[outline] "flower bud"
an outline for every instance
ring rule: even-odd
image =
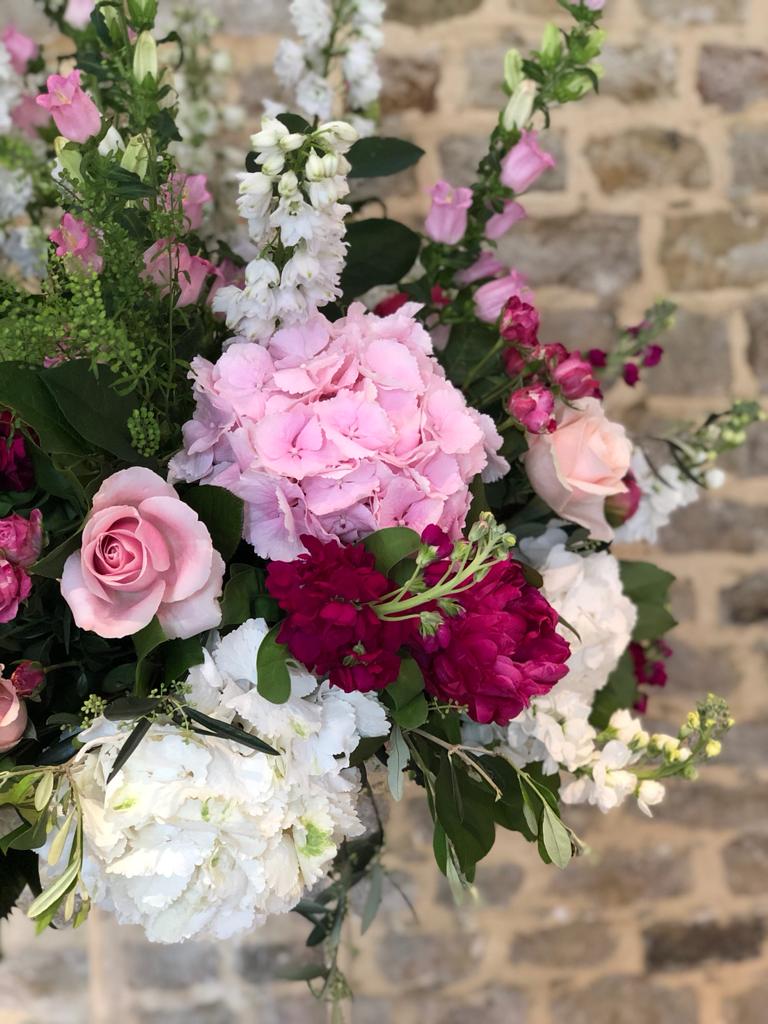
[[[62,136],[58,136],[54,142],[54,148],[57,158],[62,170],[66,171],[70,178],[76,181],[81,181],[82,177],[80,171],[82,155],[74,146],[68,146],[68,140]]]
[[[109,127],[102,140],[98,145],[98,151],[100,155],[106,157],[114,154],[125,149],[125,144],[119,132],[113,125]]]
[[[45,672],[42,665],[35,661],[22,661],[14,670],[11,676],[11,682],[16,692],[19,697],[29,697],[41,686],[45,679]]]
[[[149,154],[145,141],[139,136],[133,136],[129,140],[121,160],[121,167],[136,174],[139,178],[143,179],[147,171],[149,159]]]
[[[326,177],[325,168],[323,157],[318,154],[316,150],[312,149],[307,159],[304,170],[305,176],[309,181],[318,181]]]
[[[133,59],[133,75],[139,83],[143,83],[148,75],[154,82],[158,75],[158,64],[157,45],[155,39],[149,31],[142,31],[139,36],[135,45]]]
[[[586,64],[599,55],[606,37],[605,31],[600,29],[595,29],[583,36],[572,37],[570,45],[570,53],[572,58],[579,64]]]
[[[548,23],[545,28],[539,53],[541,64],[546,68],[551,68],[557,65],[560,59],[562,52],[562,41],[560,31],[554,23]]]
[[[132,26],[139,31],[152,28],[157,14],[157,0],[128,0],[128,13]]]
[[[296,175],[293,171],[288,171],[281,175],[278,185],[278,192],[281,196],[286,198],[295,195],[298,190],[298,179]]]
[[[510,94],[514,91],[523,79],[523,59],[520,53],[517,49],[513,48],[507,51],[504,60],[504,80]]]
[[[509,100],[502,115],[502,125],[508,132],[515,128],[524,129],[530,120],[538,91],[537,83],[529,79],[524,79],[516,88]]]
[[[556,98],[559,102],[567,102],[577,100],[581,98],[592,89],[593,85],[592,79],[585,72],[575,71],[561,78],[555,90]]]
[[[720,755],[722,748],[721,742],[717,740],[711,740],[706,744],[705,751],[707,758],[714,758]]]

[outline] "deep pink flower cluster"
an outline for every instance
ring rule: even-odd
[[[15,513],[8,517],[0,519],[0,623],[12,621],[16,617],[21,602],[27,598],[31,591],[31,580],[26,570],[38,559],[42,546],[42,514],[39,509],[34,509],[27,519]]]
[[[308,535],[301,538],[308,551],[291,562],[273,561],[268,565],[266,587],[286,613],[278,637],[295,658],[311,670],[329,678],[330,682],[348,692],[381,690],[396,679],[400,668],[399,650],[404,640],[406,627],[398,623],[382,621],[370,605],[395,588],[388,578],[376,570],[374,557],[361,545],[341,546],[336,540],[326,543]]]
[[[412,316],[418,307],[408,303],[390,316],[378,317],[354,303],[346,317],[332,323],[319,313],[305,324],[280,330],[262,345],[235,339],[215,365],[199,357],[192,362],[196,401],[195,418],[184,426],[185,450],[171,461],[174,478],[213,484],[229,489],[246,501],[245,537],[262,557],[290,559],[303,550],[302,534],[353,543],[381,527],[405,525],[420,531],[433,522],[457,537],[470,504],[469,482],[479,473],[495,480],[509,468],[496,454],[502,441],[491,419],[471,409],[433,356],[430,335]]]
[[[653,343],[645,346],[636,358],[627,360],[622,367],[622,376],[626,384],[633,388],[641,379],[641,368],[651,368],[656,366],[660,363],[664,353],[663,346]],[[587,358],[592,367],[599,369],[604,368],[607,364],[607,358],[608,354],[605,350],[594,348],[588,351]],[[646,322],[629,329],[627,333],[635,336],[647,326]]]
[[[24,492],[33,486],[35,478],[33,466],[28,454],[24,437],[14,426],[13,413],[4,410],[0,415],[0,491]]]
[[[537,338],[540,322],[538,313],[534,307],[516,295],[508,300],[501,316],[500,327],[501,336],[507,344],[502,356],[506,371],[519,385],[509,396],[507,409],[531,433],[551,432],[555,427],[554,411],[555,398],[559,396],[569,401],[587,397],[600,397],[601,392],[589,361],[578,352],[571,352],[561,343],[541,344]]]
[[[522,567],[511,558],[494,565],[483,579],[461,594],[459,614],[446,618],[434,636],[422,639],[411,651],[423,670],[427,692],[439,699],[466,706],[470,717],[478,723],[508,724],[529,704],[531,697],[548,692],[568,671],[565,663],[570,655],[570,645],[556,633],[558,615],[536,588],[526,582]],[[427,568],[428,579],[436,579],[445,572],[446,563],[437,562]]]
[[[673,650],[662,638],[653,643],[645,645],[637,642],[632,642],[629,646],[629,653],[632,661],[634,674],[638,685],[648,685],[658,687],[666,686],[668,677],[665,659],[669,659],[673,655]],[[634,708],[641,713],[646,711],[649,697],[647,693],[639,692]]]

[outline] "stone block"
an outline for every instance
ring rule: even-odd
[[[646,930],[644,936],[647,968],[652,971],[668,971],[694,968],[708,961],[736,962],[756,958],[761,954],[765,928],[762,918],[751,917],[724,922],[710,921],[686,924],[672,921],[657,924]]]
[[[672,186],[689,189],[703,189],[710,184],[711,176],[706,152],[697,139],[677,132],[655,128],[639,128],[593,139],[586,145],[586,154],[591,167],[603,191],[609,194],[630,190],[662,188]]]
[[[704,102],[717,105],[728,111],[739,111],[758,101],[768,99],[768,52],[762,49],[716,44],[710,44],[703,47],[700,53],[697,82],[699,92]]]

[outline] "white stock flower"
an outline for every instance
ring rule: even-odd
[[[623,593],[617,560],[608,551],[583,555],[568,551],[565,546],[566,535],[561,530],[550,528],[539,538],[521,541],[520,549],[524,557],[534,565],[543,577],[542,593],[559,614],[576,632],[577,636],[562,622],[557,630],[571,645],[571,655],[568,661],[568,674],[558,686],[590,697],[604,686],[630,641],[637,617],[637,608]]]
[[[153,724],[143,741],[111,782],[106,781],[117,754],[131,730],[102,719],[82,737],[85,743],[72,778],[83,808],[85,837],[84,883],[96,903],[114,911],[121,922],[141,924],[151,941],[176,942],[198,936],[223,939],[263,923],[269,915],[289,912],[307,890],[325,875],[341,840],[364,831],[355,807],[360,789],[358,772],[349,769],[349,758],[363,736],[386,735],[389,726],[383,708],[374,697],[320,685],[306,670],[291,669],[291,697],[282,705],[271,704],[256,690],[256,655],[268,629],[264,620],[250,620],[205,652],[205,662],[191,671],[189,701],[207,714],[227,722],[236,722],[280,751],[277,756],[260,753],[235,742],[184,731],[171,724]]]
[[[659,782],[655,780],[644,780],[639,784],[637,795],[638,806],[641,811],[649,817],[653,816],[651,807],[655,806],[662,802],[665,796],[665,787]]]
[[[519,768],[533,762],[542,762],[545,774],[554,774],[562,766],[571,772],[589,762],[595,749],[596,730],[588,723],[592,709],[591,702],[579,694],[556,686],[546,695],[533,699],[530,706],[508,726],[500,752]]]
[[[620,543],[646,542],[656,544],[660,530],[669,523],[674,512],[697,501],[701,494],[701,488],[682,474],[676,466],[668,463],[657,468],[657,474],[652,470],[642,451],[636,450],[632,458],[631,468],[642,494],[637,511],[616,531],[615,540]]]
[[[585,774],[567,783],[561,790],[560,795],[563,802],[567,804],[588,803],[599,808],[604,813],[620,806],[628,796],[637,790],[637,777],[633,772],[625,770],[636,756],[627,745],[618,740],[610,740],[602,750],[595,752],[590,768],[590,774]]]

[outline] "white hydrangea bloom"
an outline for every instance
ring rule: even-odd
[[[291,669],[291,696],[284,705],[270,704],[256,690],[256,655],[268,629],[264,620],[250,620],[206,651],[204,663],[190,672],[190,703],[212,717],[239,724],[277,749],[280,756],[266,755],[234,742],[182,731],[172,724],[155,724],[112,782],[106,782],[117,754],[130,730],[100,719],[87,734],[73,778],[83,808],[86,845],[83,880],[96,903],[114,911],[121,922],[141,924],[151,941],[176,942],[198,936],[222,939],[264,923],[268,915],[288,912],[309,888],[325,875],[342,839],[363,832],[356,808],[360,785],[357,771],[349,769],[349,758],[363,736],[386,735],[389,729],[384,709],[374,697],[320,685],[306,670]]]
[[[642,492],[642,496],[636,513],[615,531],[616,542],[625,543],[646,542],[655,544],[658,540],[659,531],[669,523],[674,512],[697,501],[701,494],[701,488],[682,474],[678,468],[670,463],[657,468],[657,474],[652,470],[643,452],[637,449],[633,455],[631,469]]]
[[[630,641],[637,618],[637,608],[623,593],[618,562],[608,551],[583,555],[568,551],[565,546],[567,535],[559,529],[550,528],[539,538],[520,541],[521,554],[541,573],[543,580],[542,593],[559,614],[573,627],[578,637],[561,622],[557,630],[571,645],[571,655],[568,662],[568,674],[557,688],[575,692],[589,698],[604,686]]]

